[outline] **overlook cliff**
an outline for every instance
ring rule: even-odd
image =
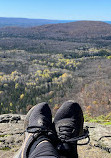
[[[0,119],[3,118],[8,121],[10,122],[6,123],[0,123],[0,158],[12,158],[18,149],[20,148],[24,138],[24,137],[25,136],[20,134],[23,133],[24,129],[23,130],[23,125],[25,117],[25,115],[22,115],[8,114],[6,115],[0,115]],[[111,156],[111,138],[103,138],[101,141],[97,142],[98,139],[103,136],[107,136],[111,135],[111,125],[106,126],[95,123],[85,123],[84,126],[89,126],[90,142],[90,144],[83,146],[78,146],[78,150],[79,156],[81,158],[102,158],[110,158]],[[21,119],[16,122],[16,119],[20,117]],[[104,149],[98,148],[102,146],[102,147]],[[97,146],[99,147],[94,147],[94,145]],[[12,119],[13,117],[13,121]],[[81,143],[80,141],[79,143]],[[107,150],[108,149],[110,150]]]

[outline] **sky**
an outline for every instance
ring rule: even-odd
[[[22,18],[41,19],[46,19],[65,20],[104,20],[111,21],[111,0],[0,0],[0,17],[17,17]]]

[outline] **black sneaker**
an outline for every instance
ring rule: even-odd
[[[72,101],[67,101],[60,107],[55,116],[54,121],[55,126],[58,137],[60,141],[57,148],[61,156],[64,156],[68,158],[78,158],[77,149],[77,140],[76,138],[83,134],[83,121],[84,123],[83,113],[81,108],[79,104]]]
[[[27,115],[24,123],[25,135],[25,140],[20,150],[16,156],[14,157],[21,158],[27,158],[32,153],[34,149],[37,145],[38,144],[42,141],[46,140],[51,141],[53,139],[54,142],[54,139],[57,139],[55,129],[54,131],[54,127],[52,123],[52,116],[51,111],[47,103],[41,103],[35,106],[31,109],[30,110]]]

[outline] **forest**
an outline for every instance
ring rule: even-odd
[[[31,107],[39,103],[44,101],[48,102],[54,114],[64,101],[69,100],[73,100],[80,104],[85,114],[92,116],[107,115],[111,110],[111,44],[110,46],[111,38],[111,25],[101,22],[87,22],[83,21],[81,22],[76,22],[64,24],[54,24],[35,27],[29,28],[10,27],[0,28],[0,114],[7,113],[17,113],[26,114]]]
[[[97,116],[101,114],[107,114],[111,109],[111,88],[110,90],[111,84],[111,56],[93,56],[77,58],[68,58],[62,54],[36,54],[27,52],[23,50],[6,50],[4,51],[0,51],[0,67],[1,71],[0,74],[0,113],[18,113],[25,114],[32,106],[36,104],[44,101],[48,102],[54,114],[64,101],[72,99],[80,103],[83,109],[86,114],[90,114],[93,116]]]

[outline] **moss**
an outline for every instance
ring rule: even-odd
[[[5,137],[5,135],[0,135],[0,137]]]
[[[7,150],[5,151],[12,149],[9,147],[2,147],[4,148],[0,148],[0,150]]]
[[[106,125],[111,125],[111,113],[107,114],[109,115],[101,115],[97,117],[91,117],[90,115],[86,114],[84,116],[84,121],[87,122],[98,123]]]
[[[102,124],[104,125],[111,125],[111,122],[106,122],[104,123]]]
[[[0,135],[0,137],[7,137],[11,135],[7,134],[7,136],[5,133],[4,135]]]

